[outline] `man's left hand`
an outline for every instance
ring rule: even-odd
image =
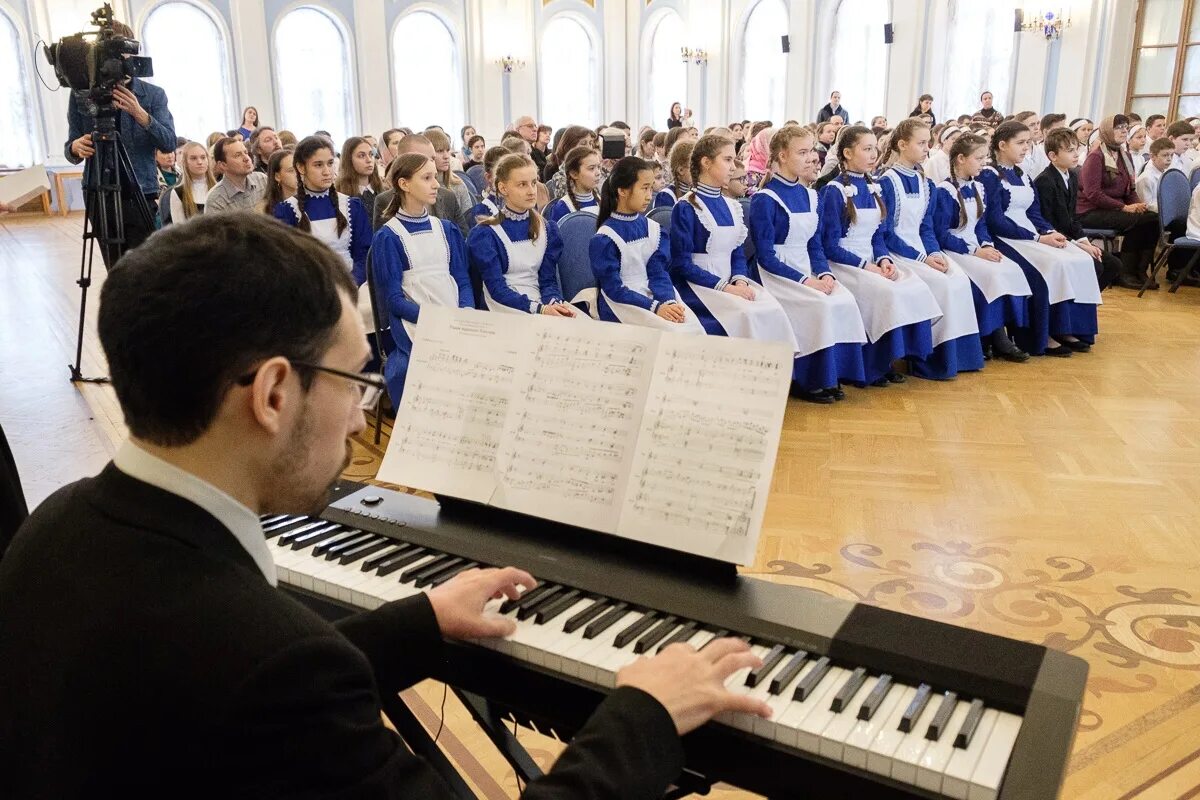
[[[119,85],[113,89],[114,106],[127,113],[143,128],[148,127],[150,120],[150,116],[140,104],[136,96],[125,86]]]
[[[484,615],[484,607],[489,601],[502,596],[512,600],[520,597],[520,587],[529,592],[536,584],[536,580],[528,573],[513,566],[501,569],[493,568],[467,570],[430,591],[428,595],[441,631],[447,637],[457,639],[472,639],[507,636],[515,630],[515,623],[510,619],[492,614]]]

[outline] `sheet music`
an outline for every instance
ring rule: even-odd
[[[622,536],[746,565],[753,562],[772,475],[791,376],[792,350],[786,343],[749,342],[730,338],[671,335],[661,337],[657,367],[649,391],[619,530]]]
[[[495,459],[513,393],[513,378],[521,362],[525,329],[518,317],[429,306],[422,309],[403,396],[389,445],[377,476],[380,480],[485,503],[490,502],[497,486]]]
[[[531,353],[516,373],[514,395],[497,458],[500,485],[493,503],[505,508],[606,532],[615,532],[640,425],[641,416],[658,342],[655,332],[634,326],[574,324],[543,317],[534,317]]]

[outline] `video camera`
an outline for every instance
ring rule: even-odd
[[[89,109],[95,116],[115,116],[112,92],[115,87],[129,77],[147,77],[153,75],[152,58],[137,55],[141,44],[136,40],[119,35],[114,31],[112,7],[108,2],[91,14],[91,21],[99,30],[95,32],[81,32],[64,37],[56,43],[44,46],[45,57],[53,67],[61,85],[87,101]]]

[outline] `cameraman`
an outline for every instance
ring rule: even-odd
[[[140,192],[144,195],[153,220],[156,214],[159,189],[156,155],[158,151],[173,151],[177,145],[172,115],[167,107],[167,98],[163,89],[132,76],[112,89],[113,104],[117,110],[116,127],[130,159]],[[72,92],[68,114],[69,132],[64,151],[69,162],[76,164],[96,154],[91,134],[96,128],[95,116],[88,111],[86,99]],[[124,250],[128,251],[141,244],[154,230],[153,224],[148,229],[135,212],[129,198],[123,194]],[[120,253],[101,242],[100,250],[106,267],[110,267]],[[133,31],[123,23],[114,20],[111,27],[117,36],[133,39]],[[91,221],[94,230],[98,225],[94,209]]]

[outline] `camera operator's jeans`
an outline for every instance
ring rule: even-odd
[[[123,195],[121,202],[122,206],[124,244],[110,243],[106,245],[98,239],[95,245],[100,254],[106,269],[110,269],[122,254],[140,245],[156,230],[158,195],[144,195],[150,214],[150,227],[146,227],[132,201]],[[99,210],[95,208],[88,208],[90,230],[95,231],[100,228]],[[116,231],[114,210],[109,210],[109,230]]]

